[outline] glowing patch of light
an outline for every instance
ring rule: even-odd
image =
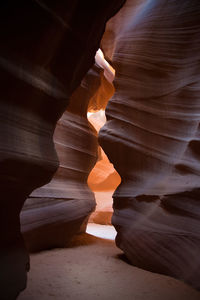
[[[96,116],[98,115],[100,118],[104,119],[105,117],[105,110],[101,109],[99,111],[91,112],[87,112],[87,116],[88,118],[93,115],[97,115]]]
[[[101,49],[100,50],[100,47],[96,53],[95,57],[95,61],[98,65],[104,69],[104,75],[109,82],[113,82],[113,81],[115,77],[115,69],[108,63],[104,57],[104,55]]]
[[[99,238],[111,240],[115,240],[116,234],[117,234],[115,228],[113,226],[107,225],[103,225],[92,223],[88,223],[86,231],[89,234]]]
[[[94,113],[92,112],[88,112],[87,115],[87,117],[89,117]]]

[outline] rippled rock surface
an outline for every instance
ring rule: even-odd
[[[108,56],[112,57],[116,71],[116,78],[115,82],[116,92],[106,108],[107,123],[100,132],[99,140],[101,145],[123,180],[114,193],[114,215],[112,221],[118,232],[116,241],[119,246],[134,265],[153,271],[169,275],[186,281],[195,287],[200,289],[200,204],[199,199],[200,177],[200,166],[199,162],[200,154],[200,100],[199,64],[200,54],[199,50],[200,40],[200,1],[134,1],[128,0],[125,6],[109,25],[109,33],[105,39],[104,50],[109,43],[105,41],[112,36],[115,43],[111,53],[107,49]]]
[[[124,1],[101,1],[97,3],[89,1],[47,1],[6,1],[0,3],[1,45],[0,53],[1,105],[0,176],[1,211],[0,216],[1,223],[0,256],[1,273],[0,277],[1,293],[1,299],[15,299],[17,295],[26,285],[26,272],[29,267],[29,259],[20,232],[19,214],[25,200],[33,190],[49,182],[58,167],[58,162],[53,142],[53,134],[57,121],[65,110],[70,96],[94,62],[94,57],[99,46],[106,22],[120,8]]]
[[[52,247],[66,246],[75,234],[85,229],[86,222],[90,214],[95,209],[95,200],[94,195],[87,185],[87,178],[91,170],[94,166],[98,157],[98,151],[97,132],[87,119],[87,111],[90,100],[96,93],[100,87],[103,74],[103,69],[94,64],[81,83],[80,87],[75,91],[70,99],[70,103],[67,109],[57,124],[54,136],[54,141],[60,164],[58,169],[50,183],[34,191],[26,202],[21,215],[21,220],[22,230],[27,247],[32,251],[44,249]]]
[[[96,130],[88,120],[87,115],[88,110],[95,110],[105,106],[111,94],[114,89],[112,83],[114,76],[113,71],[105,60],[99,49],[95,57],[95,63],[85,76],[80,85],[73,94],[67,109],[57,124],[54,136],[54,141],[60,164],[58,169],[50,183],[34,191],[24,205],[21,215],[21,226],[26,245],[30,251],[35,251],[55,247],[62,247],[67,245],[75,234],[85,230],[89,216],[94,209],[96,204],[94,194],[88,186],[87,182],[89,173],[93,168],[99,156],[99,150]]]

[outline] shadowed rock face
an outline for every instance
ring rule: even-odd
[[[116,92],[106,108],[107,123],[100,131],[99,139],[102,147],[120,175],[122,180],[114,194],[114,215],[112,221],[118,232],[116,241],[118,246],[122,249],[133,264],[152,271],[166,274],[182,279],[200,289],[200,211],[199,196],[200,174],[199,160],[200,154],[200,133],[199,129],[200,115],[200,103],[199,99],[200,85],[199,79],[200,39],[200,1],[137,1],[138,7],[135,1],[129,0],[119,14],[119,20],[124,21],[121,30],[114,28],[118,15],[111,21],[110,32],[118,30],[118,34],[113,53],[107,53],[113,60],[116,71],[116,78],[115,82]],[[131,8],[133,12],[134,18],[131,17]]]
[[[54,140],[59,159],[59,167],[50,183],[34,191],[26,202],[21,215],[21,225],[26,244],[29,250],[33,251],[53,247],[66,246],[75,233],[79,232],[84,229],[88,217],[95,207],[95,199],[93,193],[89,188],[87,184],[87,179],[88,175],[95,164],[98,157],[98,150],[97,133],[93,126],[87,121],[87,111],[89,102],[91,98],[95,97],[101,85],[101,79],[104,70],[95,64],[88,72],[82,81],[80,86],[73,94],[70,100],[69,106],[58,122],[56,128],[54,135]]]
[[[55,247],[62,247],[67,245],[75,234],[85,230],[88,218],[90,214],[94,209],[96,204],[94,195],[87,184],[88,175],[96,163],[98,156],[98,148],[97,133],[95,129],[87,119],[87,113],[88,109],[97,109],[104,106],[107,102],[111,92],[114,90],[112,83],[106,79],[112,77],[112,72],[103,57],[96,55],[93,67],[89,70],[79,86],[70,98],[70,102],[67,109],[57,124],[54,135],[54,141],[59,160],[59,167],[50,183],[34,191],[26,201],[21,214],[21,228],[27,248],[31,251],[35,251]]]
[[[56,123],[66,108],[69,97],[78,85],[85,74],[94,62],[94,56],[99,46],[100,41],[106,22],[120,7],[124,1],[101,1],[97,2],[85,1],[57,1],[49,3],[49,1],[22,1],[6,1],[0,3],[0,20],[2,29],[0,33],[1,46],[0,53],[1,102],[0,179],[1,209],[0,218],[1,222],[0,257],[1,273],[0,277],[1,293],[2,299],[15,299],[20,290],[24,289],[26,284],[26,272],[29,267],[29,258],[24,246],[20,231],[19,214],[25,200],[34,189],[48,183],[59,165],[53,142],[53,135]]]

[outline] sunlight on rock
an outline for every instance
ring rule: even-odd
[[[116,235],[116,231],[114,227],[113,226],[103,225],[88,223],[86,231],[87,233],[100,238],[104,239],[115,240]]]

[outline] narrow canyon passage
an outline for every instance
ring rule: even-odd
[[[89,220],[91,222],[104,225],[108,224],[109,226],[111,223],[111,219],[113,212],[113,202],[112,195],[119,184],[120,184],[121,180],[119,175],[116,171],[113,166],[108,159],[102,148],[99,145],[98,156],[98,160],[96,164],[90,173],[88,179],[88,184],[92,191],[94,192],[97,205]],[[106,121],[105,110],[100,110],[93,113],[88,113],[88,119],[98,132],[102,128]]]
[[[187,300],[200,299],[200,183],[200,67],[200,0],[127,0],[75,1],[21,0],[18,2],[7,1],[0,4],[1,23],[0,72],[1,85],[0,96],[0,192],[1,198],[0,225],[0,300],[79,299]]]
[[[95,195],[97,204],[96,209],[91,215],[86,229],[86,233],[82,233],[75,236],[67,247],[48,250],[37,253],[31,254],[31,269],[28,275],[28,284],[26,290],[19,295],[18,300],[63,300],[67,299],[76,300],[138,300],[199,300],[200,293],[182,282],[169,277],[149,272],[130,265],[123,253],[115,244],[116,231],[111,224],[111,217],[113,213],[112,204],[112,194],[117,186],[120,182],[120,178],[107,158],[103,150],[100,154],[99,152],[99,159],[90,174],[88,179],[88,183]],[[105,112],[102,110],[98,112],[88,114],[88,118],[98,132],[105,122]]]
[[[120,182],[120,178],[105,154],[100,147],[98,153],[99,157],[96,164],[89,175],[88,184],[95,195],[97,205],[95,210],[91,215],[86,229],[86,233],[82,233],[75,236],[67,247],[60,248],[42,251],[37,253],[31,254],[31,269],[28,275],[28,284],[26,290],[19,295],[18,300],[47,300],[51,299],[60,300],[70,299],[75,300],[92,300],[96,299],[103,300],[119,300],[123,299],[128,300],[189,300],[199,300],[200,293],[196,291],[182,282],[169,277],[149,272],[135,267],[129,264],[122,252],[115,244],[116,231],[111,224],[111,219],[113,212],[112,204],[113,204],[112,194]],[[101,110],[94,113],[88,113],[88,119],[98,132],[105,123],[105,111]]]

